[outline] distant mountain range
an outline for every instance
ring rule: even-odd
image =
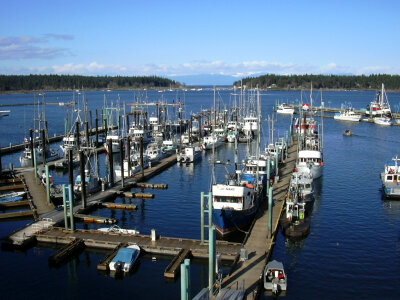
[[[200,74],[202,75],[198,75],[176,76],[166,76],[167,78],[180,82],[181,84],[190,85],[233,85],[233,81],[234,82],[240,79],[240,78],[232,76],[227,75],[209,74]]]

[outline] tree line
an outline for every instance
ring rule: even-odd
[[[269,74],[256,77],[250,77],[244,78],[240,81],[234,82],[234,85],[238,87],[242,84],[248,87],[258,87],[262,89],[272,88],[281,89],[310,89],[312,83],[313,89],[380,89],[383,82],[385,84],[385,88],[391,90],[400,90],[400,75],[376,74],[368,75],[307,75],[281,75]]]
[[[68,75],[0,75],[0,91],[20,91],[24,90],[28,91],[33,90],[66,90],[78,88],[93,89],[102,89],[106,88],[110,89],[125,88],[149,88],[172,87],[176,87],[180,84],[172,80],[156,76],[90,76]]]

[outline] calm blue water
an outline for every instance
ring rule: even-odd
[[[302,241],[289,241],[279,233],[273,257],[284,263],[288,277],[287,299],[342,299],[367,298],[400,299],[400,202],[381,200],[379,172],[383,169],[384,163],[400,152],[400,127],[387,128],[365,123],[351,124],[325,119],[325,164],[324,175],[318,182],[310,235]],[[56,269],[48,267],[48,258],[56,249],[37,246],[23,253],[2,251],[0,255],[0,280],[8,285],[2,289],[2,297],[17,299],[29,297],[34,299],[57,294],[58,299],[93,297],[129,296],[141,299],[178,299],[180,295],[180,281],[170,282],[164,280],[163,272],[171,259],[167,257],[160,257],[153,263],[150,257],[143,257],[132,275],[121,279],[116,279],[97,272],[96,267],[106,252],[87,250],[71,261]],[[209,190],[211,171],[210,154],[205,154],[195,166],[174,166],[149,181],[156,183],[169,183],[169,190],[151,190],[156,196],[152,200],[116,199],[139,204],[138,211],[98,210],[93,213],[118,218],[120,227],[137,229],[148,235],[153,227],[163,236],[200,238],[200,192]],[[12,110],[10,117],[0,118],[0,141],[2,145],[21,142],[30,126],[33,106],[3,108]],[[201,92],[170,92],[160,93],[149,91],[147,95],[152,102],[162,97],[171,103],[179,98],[186,103],[185,109],[187,114],[212,106],[214,93],[209,89]],[[323,94],[326,106],[339,107],[341,103],[350,102],[356,108],[364,108],[374,97],[374,92],[327,92]],[[262,96],[263,120],[271,113],[275,101],[295,102],[300,99],[300,92],[264,92]],[[63,133],[64,127],[65,108],[49,105],[45,108],[51,135]],[[207,284],[207,262],[194,261],[191,270],[192,294]],[[107,93],[108,102],[116,102],[119,96],[124,103],[133,102],[134,97],[142,96],[139,92],[123,91]],[[0,95],[0,104],[13,103],[33,103],[34,95]],[[90,110],[102,108],[104,92],[86,92]],[[28,221],[0,223],[0,235],[4,236],[26,224]],[[67,102],[72,100],[72,93],[47,93],[46,102]],[[287,117],[278,116],[275,135],[283,136],[288,128],[291,120]],[[219,159],[233,159],[233,145],[222,146],[217,155]],[[234,98],[229,91],[220,91],[218,97],[221,101],[221,107],[231,104]],[[11,162],[18,166],[18,154],[3,158],[3,166]],[[400,102],[400,94],[389,93],[388,97],[392,105]],[[66,174],[53,173],[56,183],[67,182]],[[99,158],[102,177],[106,173],[104,156]],[[342,133],[350,127],[356,136],[346,138]],[[226,171],[217,168],[217,177],[222,180]],[[97,226],[78,224],[80,228],[97,228]],[[265,123],[263,141],[267,139],[267,124]],[[240,151],[242,158],[246,148],[241,145]],[[320,102],[318,92],[315,98]]]

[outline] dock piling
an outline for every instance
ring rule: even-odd
[[[210,294],[211,292],[212,294],[215,281],[216,275],[215,277],[215,273],[216,265],[215,267],[216,249],[216,231],[215,226],[211,226],[209,229],[209,286]]]
[[[124,187],[125,180],[124,179],[124,159],[123,144],[123,140],[121,139],[119,140],[120,152],[120,160],[121,176],[121,186]]]
[[[83,150],[80,150],[79,152],[80,166],[81,186],[81,194],[82,208],[85,209],[87,205],[86,204],[86,187],[85,168],[85,159]],[[87,124],[87,123],[88,122],[84,123]]]
[[[108,147],[109,169],[109,186],[112,187],[114,186],[114,174],[113,159],[112,142],[111,138],[110,140],[107,141]]]
[[[272,185],[269,189],[268,202],[268,237],[271,238],[272,236],[272,217],[273,206],[272,208],[273,200],[273,188]]]
[[[65,230],[68,230],[68,226],[67,211],[67,196],[66,189],[67,189],[65,185],[63,183],[62,187],[63,193],[63,204],[64,218]]]
[[[68,187],[69,193],[69,201],[70,213],[70,217],[71,231],[74,232],[75,230],[74,213],[73,214],[74,202],[72,188],[72,187],[71,183]]]
[[[49,171],[49,167],[46,163],[45,167],[46,181],[46,193],[47,201],[50,205],[51,202],[50,195],[50,186]],[[45,156],[44,153],[43,156]]]

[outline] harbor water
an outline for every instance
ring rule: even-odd
[[[367,122],[354,123],[340,122],[330,118],[324,118],[324,165],[323,175],[316,183],[316,198],[313,209],[310,234],[302,240],[288,240],[279,232],[272,258],[283,262],[288,278],[288,289],[285,299],[400,299],[400,201],[382,200],[380,177],[384,164],[400,153],[400,126],[384,127]],[[108,252],[92,249],[88,249],[57,268],[49,266],[47,258],[57,250],[54,246],[40,244],[24,252],[0,250],[0,279],[3,283],[2,299],[37,299],[45,297],[61,299],[80,298],[133,297],[137,299],[180,299],[180,280],[166,281],[162,274],[172,258],[167,256],[143,256],[130,275],[116,278],[97,271],[97,264]],[[143,234],[149,234],[154,227],[161,236],[200,239],[200,192],[209,192],[212,172],[212,153],[204,153],[201,160],[192,165],[184,166],[174,165],[153,178],[148,182],[169,184],[168,190],[151,190],[155,195],[154,199],[133,199],[117,198],[117,202],[133,203],[138,205],[138,211],[99,209],[92,214],[117,218],[119,227],[138,230]],[[185,118],[204,109],[210,109],[214,102],[212,88],[200,91],[175,92],[140,91],[84,92],[90,110],[102,109],[105,93],[109,103],[118,99],[127,104],[147,97],[149,103],[162,99],[171,103],[184,102]],[[11,106],[3,109],[11,110],[9,116],[0,119],[0,142],[2,146],[22,143],[32,125],[35,106]],[[264,121],[269,116],[276,118],[275,137],[284,136],[290,125],[290,117],[273,114],[273,108],[276,101],[297,103],[302,99],[299,91],[263,91],[261,98]],[[323,92],[324,106],[338,107],[345,102],[351,102],[354,108],[364,108],[374,99],[375,91]],[[208,261],[192,260],[190,273],[192,296],[208,284]],[[46,105],[46,118],[48,122],[50,135],[63,134],[66,108],[58,105]],[[32,104],[39,95],[27,94],[0,95],[0,104]],[[232,90],[222,90],[217,93],[217,103],[221,110],[233,104],[235,97]],[[72,102],[72,92],[52,92],[45,95],[46,102]],[[31,221],[0,222],[0,236],[5,236]],[[233,160],[234,146],[228,144],[220,147],[215,155],[220,160]],[[3,166],[8,167],[10,163],[19,166],[18,153],[2,157]],[[52,172],[56,184],[67,183],[67,174]],[[106,157],[102,154],[99,159],[100,174],[103,178],[107,172],[105,165]],[[392,107],[400,101],[400,93],[387,93]],[[268,141],[268,121],[263,124],[262,145]],[[221,183],[226,173],[222,166],[216,170],[216,177]],[[78,223],[78,228],[94,229],[105,226]],[[243,159],[247,151],[246,145],[240,144],[239,160]],[[320,94],[316,92],[313,105],[320,105]],[[347,129],[351,129],[355,135],[349,137],[342,134]],[[302,100],[308,99],[309,93],[305,93]],[[269,295],[263,293],[262,298],[269,299]],[[235,239],[239,242],[242,237],[238,235]],[[171,108],[171,115],[177,113]]]

